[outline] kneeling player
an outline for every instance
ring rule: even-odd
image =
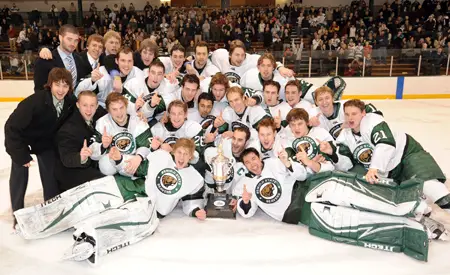
[[[127,159],[127,169],[129,173],[133,174],[139,166],[143,159],[145,159],[150,151],[149,146],[149,138],[151,135],[150,129],[147,123],[143,122],[136,116],[127,114],[127,106],[129,102],[123,95],[116,93],[111,93],[106,100],[106,106],[108,114],[99,119],[96,126],[97,132],[103,134],[90,147],[93,151],[92,158],[96,160],[99,159],[99,166],[102,173],[106,175],[113,175],[118,171],[114,168],[115,164],[106,153],[111,150],[117,150],[123,155],[131,155],[134,157]]]
[[[314,121],[313,126],[317,126],[323,128],[329,132],[334,139],[337,139],[342,129],[346,127],[345,121],[344,108],[344,101],[336,101],[333,97],[333,91],[328,87],[321,87],[316,90],[314,95],[314,99],[318,107],[316,112],[320,113],[318,121]],[[371,104],[367,104],[365,107],[366,112],[376,112],[382,114]]]
[[[400,131],[392,131],[381,115],[370,113],[366,113],[366,108],[364,102],[357,100],[349,100],[344,105],[346,120],[354,135],[361,136],[363,142],[369,144],[373,151],[366,178],[371,183],[377,183],[380,176],[392,178],[399,183],[412,178],[417,178],[424,181],[424,195],[443,209],[450,211],[450,193],[445,185],[446,178],[442,171],[432,156],[427,152],[423,148],[414,138]]]
[[[188,138],[179,138],[173,146],[171,153],[161,149],[154,152],[149,155],[147,160],[142,163],[137,172],[133,175],[128,175],[139,178],[146,177],[145,186],[135,183],[134,185],[124,186],[129,192],[136,193],[145,193],[157,202],[157,210],[159,217],[163,217],[172,212],[180,200],[182,201],[183,212],[187,215],[203,220],[207,217],[204,208],[204,181],[202,177],[189,162],[194,158],[195,146],[194,141]],[[117,155],[113,158],[120,161],[120,155]]]

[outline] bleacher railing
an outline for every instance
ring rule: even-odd
[[[370,51],[322,51],[318,50],[312,51],[303,51],[299,60],[296,55],[286,51],[271,51],[277,59],[281,61],[285,66],[294,70],[299,77],[341,76],[348,77],[364,77],[415,76],[436,76],[449,75],[450,56],[447,51],[439,54],[436,49],[426,50],[416,49],[386,50],[375,49]],[[13,53],[8,55],[0,55],[0,79],[32,80],[35,68],[34,64],[38,57],[36,53],[19,54]],[[254,52],[262,55],[264,50]],[[161,54],[167,56],[168,53]]]

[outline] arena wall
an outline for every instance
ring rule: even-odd
[[[432,77],[372,77],[362,78],[354,77],[344,78],[347,84],[343,98],[378,99],[423,99],[450,98],[450,76],[434,76]],[[0,83],[0,102],[15,102],[19,101],[33,93],[33,81],[19,80],[2,80]],[[306,78],[307,81],[319,86],[323,85],[329,78],[327,77],[320,77],[318,78]]]
[[[344,99],[352,98],[356,98],[368,100],[383,99],[425,99],[450,98],[450,76],[437,76],[433,77],[379,77],[357,78],[344,78],[347,84],[344,94]],[[0,82],[0,102],[17,102],[32,94],[34,85],[32,81],[8,80],[4,80]],[[0,165],[0,173],[9,171],[10,163],[10,159],[4,151],[0,151],[0,159],[4,160]],[[309,78],[308,81],[319,86],[324,84],[328,79],[328,77],[320,78]],[[3,137],[0,136],[0,143],[4,144]],[[17,104],[15,103],[6,103],[9,104]]]

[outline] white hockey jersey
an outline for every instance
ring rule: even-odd
[[[197,68],[195,65],[195,61],[192,61],[188,63],[196,70],[197,74],[198,77],[202,76],[206,78],[214,76],[217,73],[221,71],[208,59],[206,64],[204,68],[202,69]]]
[[[338,156],[338,160],[335,164],[336,169],[342,171],[347,171],[351,169],[356,163],[361,165],[368,169],[370,165],[373,153],[373,149],[370,144],[363,141],[362,137],[358,134],[354,134],[350,128],[346,128],[341,131],[339,136],[336,141],[336,155]]]
[[[257,176],[249,173],[237,183],[237,188],[243,189],[244,183],[248,192],[252,193],[252,197],[250,201],[250,208],[246,214],[245,210],[241,207],[243,203],[242,198],[238,200],[238,212],[242,217],[247,218],[252,217],[256,212],[259,207],[267,214],[276,220],[282,221],[284,214],[291,202],[292,194],[292,189],[296,181],[302,181],[306,179],[307,173],[304,167],[299,163],[291,161],[292,171],[286,168],[282,162],[276,158],[272,158],[264,160],[264,167],[260,176]],[[242,197],[242,192],[238,195]]]
[[[205,205],[203,196],[204,184],[203,179],[199,173],[191,166],[182,169],[178,169],[171,154],[163,150],[158,150],[148,155],[148,170],[145,183],[146,192],[151,199],[156,202],[157,213],[165,216],[171,213],[181,199],[183,211],[186,215],[192,215],[192,211],[197,208],[203,209]]]
[[[127,111],[128,114],[134,115],[136,114],[135,103],[137,99],[140,95],[144,96],[148,95],[148,90],[145,83],[145,76],[142,70],[134,66],[122,84],[122,94],[129,100]],[[97,88],[98,92],[97,96],[99,105],[105,107],[106,98],[113,90],[113,78],[109,74],[104,66],[100,67],[100,71],[103,75],[103,77],[97,81]]]
[[[285,129],[283,137],[282,138],[286,139],[281,141],[282,146],[284,144],[289,156],[295,161],[297,161],[295,154],[299,151],[300,145],[307,154],[309,159],[313,159],[317,155],[321,153],[319,147],[319,141],[333,141],[333,139],[328,132],[323,129],[319,127],[312,127],[306,136],[304,136],[296,139],[288,125]],[[331,161],[326,161],[325,163],[321,163],[321,168],[319,172],[332,171],[335,169]],[[307,170],[308,174],[315,174],[308,166]]]
[[[230,106],[226,107],[223,111],[223,117],[224,121],[228,124],[230,130],[232,131],[235,127],[245,126],[251,129],[255,129],[260,121],[265,118],[270,116],[261,106],[257,105],[252,107],[247,107],[242,114],[237,114]]]
[[[332,115],[330,117],[326,117],[323,113],[319,117],[320,125],[318,126],[329,132],[331,136],[335,139],[338,137],[341,132],[342,128],[342,124],[343,125],[345,121],[344,106],[345,101],[338,101],[333,103],[334,107],[334,111]],[[319,107],[316,108],[317,112],[321,112],[320,111]]]
[[[263,91],[263,84],[264,80],[263,80],[259,71],[258,68],[253,68],[244,73],[244,74],[241,79],[240,84],[242,87],[249,88],[255,90]],[[284,78],[276,69],[273,73],[273,75],[272,79],[280,84],[280,87],[279,98],[285,100],[285,86],[287,82],[292,79]]]
[[[264,104],[264,108],[266,108],[266,112],[272,117],[276,117],[280,115],[281,115],[281,125],[282,127],[286,127],[288,124],[286,120],[287,115],[292,108],[290,106],[287,102],[280,100],[279,104],[278,104],[274,106],[270,107]]]
[[[360,128],[360,132],[362,139],[362,141],[374,148],[369,168],[375,168],[382,174],[387,173],[395,168],[401,161],[407,140],[407,136],[404,132],[394,131],[389,127],[382,116],[375,113],[368,113],[361,121]]]
[[[308,112],[309,118],[316,116],[319,112],[318,108],[317,108],[314,106],[308,101],[304,100],[300,100],[293,108],[299,108],[303,109]]]
[[[170,145],[175,144],[179,138],[189,138],[194,140],[196,147],[195,159],[194,163],[198,160],[199,154],[202,154],[207,145],[204,142],[204,133],[201,125],[194,121],[186,120],[184,124],[179,128],[174,128],[170,122],[163,124],[159,122],[152,127],[151,130],[152,138],[157,137],[161,138],[164,141],[162,142]]]
[[[159,121],[165,111],[167,111],[169,104],[173,101],[178,99],[185,102],[182,96],[182,87],[180,87],[174,91],[170,93],[166,93],[164,96],[158,95],[161,99],[160,103],[153,108],[150,106],[151,102],[150,96],[141,109],[145,117],[150,118],[154,118]],[[186,103],[188,107],[188,113],[195,112],[196,108],[196,104],[193,99],[192,101]]]
[[[215,120],[225,108],[227,105],[220,102],[215,102],[211,111],[206,117],[202,117],[200,114],[199,110],[194,110],[188,113],[188,120],[193,121],[194,121],[200,124],[203,130],[207,133],[215,132],[217,130],[214,126],[214,122]],[[221,129],[225,127],[219,127],[219,134],[223,133],[224,131]]]
[[[229,52],[225,49],[217,49],[212,53],[211,58],[212,63],[224,74],[226,75],[229,80],[233,83],[240,84],[240,81],[245,72],[253,68],[257,68],[257,63],[260,55],[254,54],[250,54],[246,53],[246,57],[241,66],[237,66],[231,65]]]
[[[148,68],[147,68],[143,70],[143,72],[145,76],[144,83],[148,90],[148,94],[144,99],[145,101],[149,101],[153,95],[154,92],[158,92],[158,95],[165,96],[174,92],[180,88],[180,87],[179,83],[172,84],[170,81],[165,78],[163,78],[158,87],[154,89],[150,88],[147,83],[149,70]]]
[[[109,113],[98,120],[96,124],[96,130],[97,134],[94,142],[89,146],[93,151],[91,158],[97,160],[107,151],[102,148],[101,136],[104,132],[105,128],[108,135],[112,136],[111,148],[114,146],[118,148],[122,155],[133,155],[138,154],[145,158],[150,152],[149,145],[150,147],[149,137],[151,137],[151,133],[148,124],[140,120],[137,116],[129,115],[127,124],[123,127],[118,125],[112,118]]]

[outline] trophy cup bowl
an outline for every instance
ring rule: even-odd
[[[215,185],[214,191],[212,194],[208,194],[207,198],[208,198],[206,207],[207,217],[212,218],[218,218],[235,219],[236,215],[230,205],[232,198],[231,194],[227,194],[226,191],[227,187],[225,185],[233,166],[235,162],[234,158],[229,158],[223,155],[222,144],[219,144],[218,149],[218,155],[212,158],[210,164],[212,177],[214,181]]]

